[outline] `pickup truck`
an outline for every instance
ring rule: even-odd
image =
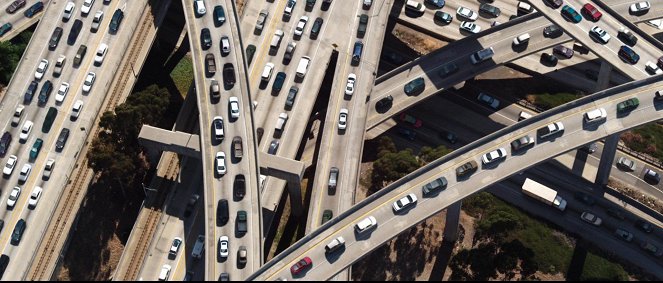
[[[246,233],[247,231],[247,212],[242,210],[241,210],[237,212],[237,219],[236,224],[237,222],[237,233],[242,234]]]
[[[62,55],[60,55],[56,62],[55,67],[53,74],[54,77],[59,77],[61,74],[66,62],[66,56]]]
[[[243,157],[243,151],[242,138],[238,136],[235,136],[232,141],[232,142],[234,157],[240,159]]]

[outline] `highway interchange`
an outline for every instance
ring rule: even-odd
[[[185,237],[185,246],[173,261],[171,279],[179,279],[191,268],[189,252],[198,234],[205,235],[204,279],[215,280],[226,272],[231,279],[329,279],[364,255],[408,228],[458,200],[534,165],[562,154],[590,142],[660,118],[661,105],[653,100],[653,93],[662,86],[660,77],[650,78],[643,65],[648,61],[656,62],[661,55],[660,45],[641,37],[634,49],[642,57],[636,65],[626,64],[615,54],[622,42],[615,37],[622,23],[602,8],[603,17],[598,24],[614,36],[608,44],[593,42],[586,33],[595,24],[587,20],[573,24],[563,19],[557,11],[536,0],[532,4],[540,12],[507,20],[515,11],[515,5],[502,8],[501,24],[489,29],[491,20],[480,16],[478,23],[486,29],[477,36],[458,37],[457,19],[445,29],[454,29],[456,42],[394,70],[375,80],[388,15],[394,0],[375,0],[370,8],[363,7],[360,1],[346,6],[335,0],[324,10],[320,0],[309,11],[304,0],[297,3],[289,20],[284,22],[282,15],[287,1],[262,2],[247,1],[241,20],[232,1],[206,0],[207,15],[197,17],[192,0],[183,2],[193,60],[200,128],[201,163],[189,166],[190,172],[202,172],[202,183],[195,176],[181,193],[181,206],[194,191],[202,196],[202,212],[197,209],[188,228],[166,229],[152,248],[160,251],[165,260],[172,237]],[[122,54],[116,50],[126,50],[133,29],[146,2],[113,1],[103,4],[98,0],[92,11],[102,9],[106,16],[97,33],[87,33],[93,13],[84,18],[77,9],[69,22],[60,21],[65,2],[47,3],[43,16],[59,20],[41,22],[3,98],[0,118],[14,137],[8,152],[19,157],[15,172],[20,170],[35,139],[41,136],[45,143],[16,206],[4,213],[5,227],[0,237],[4,253],[13,258],[30,258],[44,234],[48,219],[54,209],[86,138],[102,106],[103,99],[89,99],[92,95],[108,93]],[[377,127],[386,120],[441,91],[499,66],[562,43],[570,42],[574,37],[629,78],[640,81],[609,91],[610,95],[601,92],[490,134],[411,174],[351,208],[358,181],[360,159],[366,130]],[[263,241],[272,220],[261,219],[265,211],[275,211],[285,186],[285,181],[270,177],[261,185],[258,152],[267,152],[273,140],[278,140],[277,157],[296,159],[316,101],[315,92],[323,88],[323,78],[332,60],[332,54],[336,54],[334,72],[318,158],[307,228],[308,236],[263,266]],[[467,160],[477,157],[526,133],[532,133],[551,121],[562,121],[566,127],[564,134],[552,142],[541,140],[525,154],[511,155],[495,168],[483,168],[466,180],[455,180],[453,169]],[[23,93],[32,79],[35,67],[42,58],[49,60],[50,66],[41,82],[52,79],[56,94],[61,81],[72,85],[62,105],[49,102],[43,110],[53,105],[59,112],[49,135],[42,134],[38,121],[43,121],[46,111],[39,111],[35,101],[28,105],[19,125],[15,127],[8,125],[16,106],[23,103]],[[420,195],[420,186],[444,174],[450,182],[448,188],[435,198],[424,198],[404,216],[391,212],[391,202],[410,192]],[[55,25],[63,27],[66,36],[75,18],[84,21],[83,31],[72,47],[62,39],[55,51],[47,51],[46,44]],[[600,105],[608,111],[608,120],[592,129],[582,123],[581,114]],[[625,117],[615,117],[615,104],[630,96],[640,97],[640,107]],[[8,244],[11,231],[19,218],[26,219],[29,227],[19,248]],[[370,214],[378,220],[378,227],[367,236],[355,234],[352,225]],[[346,239],[346,251],[330,257],[325,255],[322,246],[338,234]],[[164,260],[146,258],[140,279],[157,278]],[[305,255],[313,259],[313,268],[294,278],[287,269]],[[39,209],[27,210],[27,197],[36,184],[46,189]],[[62,127],[70,128],[73,132],[62,153],[49,150]],[[118,7],[126,12],[119,34],[107,33],[110,16]],[[472,53],[490,46],[497,52],[490,62],[472,64],[468,58]],[[402,87],[416,77],[425,77],[425,87],[420,95],[406,96]],[[221,198],[230,201],[230,218],[226,225],[217,225],[217,203]],[[540,32],[551,20],[567,32],[555,39],[545,38]],[[49,157],[56,159],[58,173],[47,181],[41,179],[43,165]],[[248,234],[238,235],[235,215],[238,210],[248,211]],[[216,116],[223,116],[225,136],[222,142],[214,141],[212,119]],[[36,122],[27,142],[18,144],[18,131],[27,118]],[[331,166],[341,169],[336,194],[327,193],[327,184]],[[246,176],[246,195],[241,199],[234,196],[233,182],[238,173]],[[101,67],[92,65],[94,54],[101,41],[111,46]],[[527,31],[532,35],[526,49],[513,51],[511,39]],[[216,151],[225,151],[227,171],[221,177],[214,172]],[[79,94],[87,71],[96,71],[97,77],[90,94]],[[229,259],[219,259],[219,237],[223,235],[231,236]],[[232,62],[237,83],[230,87],[224,86],[223,65]],[[59,53],[69,58],[60,78],[52,78],[52,70]],[[78,71],[70,65],[80,43],[89,47]],[[312,58],[307,73],[301,81],[294,76],[302,56]],[[17,268],[14,263],[3,278],[24,279],[29,265]],[[242,137],[244,158],[233,158],[231,140],[236,136]],[[357,37],[356,30],[360,13],[369,15],[368,33]],[[440,62],[455,63],[460,71],[445,77],[439,77]],[[241,112],[238,119],[231,119],[228,100],[230,96],[238,97]],[[217,4],[225,8],[226,22],[218,27],[214,24],[213,9]],[[393,96],[394,104],[384,114],[376,111],[376,103],[386,96]],[[78,98],[84,101],[83,113],[77,120],[69,119],[71,107]],[[363,41],[363,52],[358,64],[350,64],[355,41]],[[200,32],[203,27],[213,30],[211,48],[202,47]],[[15,185],[18,171],[3,181],[3,201]],[[293,36],[296,24],[304,14],[310,18],[300,39]],[[346,130],[338,130],[338,118],[341,107],[350,110]],[[645,17],[626,17],[635,23],[663,13],[663,9],[655,4]],[[274,78],[279,71],[287,74],[282,89],[276,93],[272,90]],[[205,54],[214,54],[217,74],[207,75]],[[287,65],[282,59],[289,42],[298,43],[293,58]],[[635,1],[605,1],[618,14]],[[261,33],[253,30],[260,10],[269,13]],[[336,218],[320,229],[321,211],[332,209]],[[291,108],[283,106],[291,86],[297,86],[299,91]],[[288,119],[281,133],[275,133],[274,125],[280,113],[288,113]],[[239,246],[248,247],[248,265],[236,264]],[[314,40],[309,33],[314,20],[319,17],[323,20],[319,36]],[[269,47],[276,30],[282,30],[284,35],[275,53]],[[349,73],[357,76],[353,95],[344,94]],[[221,85],[221,99],[213,99],[210,88],[212,77]],[[222,34],[230,39],[230,54],[223,56],[220,49]],[[275,66],[266,84],[259,78],[268,62]],[[30,24],[3,14],[0,21],[18,21],[13,25],[20,27]],[[257,47],[249,63],[245,47]],[[457,1],[447,1],[444,11],[458,7]],[[422,17],[433,18],[429,5]],[[33,230],[34,219],[45,219]],[[187,158],[182,164],[197,163]],[[195,215],[204,215],[202,223]],[[30,80],[17,81],[16,76]]]

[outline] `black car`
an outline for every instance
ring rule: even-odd
[[[24,219],[20,219],[17,223],[13,231],[11,238],[11,244],[16,246],[20,243],[21,239],[26,227],[26,222]]]
[[[434,21],[446,24],[450,24],[452,22],[453,18],[454,17],[450,14],[446,12],[440,11],[436,11],[434,15]]]
[[[330,210],[324,210],[323,213],[322,217],[321,224],[323,224],[328,221],[333,217],[333,212]]]
[[[9,256],[2,254],[0,257],[0,279],[2,278],[10,260]]]
[[[43,2],[39,1],[38,1],[27,9],[24,13],[24,16],[30,18],[32,18],[35,14],[40,12],[43,10],[44,6]]]
[[[649,233],[653,232],[654,228],[653,224],[647,221],[641,219],[637,219],[639,220],[636,220],[635,225],[637,228],[647,233]]]
[[[279,141],[277,140],[273,140],[270,144],[268,151],[268,154],[276,155],[275,154],[277,150],[279,145]]]
[[[236,175],[234,180],[233,187],[234,194],[236,199],[241,200],[244,196],[246,192],[245,177],[243,174],[239,174],[237,175]]]
[[[43,84],[38,97],[38,105],[42,106],[46,104],[51,93],[53,89],[52,81],[48,80]]]
[[[575,192],[574,194],[574,198],[579,201],[587,205],[591,206],[595,204],[596,202],[596,200],[591,196],[585,193],[581,192]]]
[[[286,77],[286,73],[284,72],[278,72],[275,78],[274,82],[272,86],[272,92],[275,93],[279,93],[282,88],[285,82]]]
[[[285,102],[285,106],[286,110],[291,109],[294,104],[295,99],[298,92],[298,87],[294,86],[292,86],[289,91]]]
[[[59,27],[56,27],[53,32],[49,41],[49,50],[53,50],[56,48],[63,33],[63,29]]]
[[[23,8],[26,4],[26,0],[15,0],[6,8],[6,12],[10,14],[11,14],[15,13],[18,9]]]
[[[489,15],[493,17],[497,17],[501,14],[501,10],[499,8],[492,5],[486,3],[482,3],[480,6],[479,11],[480,13],[484,13]]]
[[[621,41],[627,45],[632,46],[636,45],[638,38],[630,31],[622,28],[618,33],[618,37]]]
[[[199,195],[197,194],[193,194],[189,200],[186,206],[184,213],[184,217],[188,217],[191,213],[195,205],[199,198]]]
[[[229,89],[233,87],[236,81],[234,66],[232,63],[225,63],[223,67],[223,78],[225,86]]]
[[[477,162],[473,160],[470,161],[456,168],[456,175],[458,178],[470,175],[477,171],[478,167]]]
[[[390,95],[387,96],[381,99],[377,102],[375,107],[377,112],[386,112],[392,106],[393,102],[393,97]]]
[[[210,30],[207,28],[203,28],[201,31],[200,39],[201,43],[201,47],[203,50],[207,50],[208,49],[212,46],[212,42]]]
[[[399,134],[404,137],[412,141],[416,138],[416,132],[415,132],[412,130],[406,128],[400,127],[398,130]]]
[[[67,44],[71,46],[72,44],[73,46],[76,41],[78,36],[83,25],[83,23],[81,20],[77,19],[76,19],[70,30],[67,41]]]
[[[563,3],[563,1],[561,0],[544,0],[545,4],[555,9],[561,7],[561,6]]]
[[[116,33],[123,19],[124,15],[123,11],[119,9],[117,9],[114,13],[112,17],[111,21],[109,25],[110,29],[109,28],[109,33],[114,34]]]
[[[310,39],[317,39],[318,35],[321,30],[323,22],[323,19],[319,17],[315,20],[310,33]]]
[[[70,134],[70,130],[66,128],[63,128],[60,133],[57,139],[56,144],[56,152],[61,152],[66,144],[67,141]]]
[[[542,53],[541,58],[541,63],[548,66],[556,66],[558,62],[558,58],[552,54],[546,53]]]
[[[633,51],[630,47],[626,45],[622,45],[618,53],[619,56],[622,60],[631,64],[635,64],[639,61],[640,57],[638,54]]]
[[[561,30],[558,26],[553,24],[553,25],[548,26],[543,29],[543,33],[544,37],[551,38],[556,38],[562,35],[563,34],[563,30]]]
[[[30,84],[26,91],[24,95],[24,104],[30,104],[37,90],[38,86],[38,82],[35,80],[33,80]]]

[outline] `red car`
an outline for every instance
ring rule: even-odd
[[[601,19],[602,13],[597,10],[592,4],[586,3],[581,10],[582,13],[591,20],[595,22]]]
[[[305,257],[292,266],[290,270],[292,274],[293,275],[297,275],[302,272],[302,270],[306,269],[307,268],[311,265],[312,265],[312,261],[309,256]]]
[[[422,120],[416,118],[410,115],[405,113],[401,113],[399,117],[401,122],[407,122],[411,124],[415,128],[420,128],[422,125]]]

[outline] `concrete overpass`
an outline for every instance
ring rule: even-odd
[[[23,14],[29,7],[37,2],[35,1],[26,1],[26,5],[12,14],[7,13],[5,9],[14,1],[5,1],[0,9],[0,27],[6,23],[10,23],[12,26],[11,30],[0,36],[0,41],[5,41],[10,40],[23,31],[34,24],[41,19],[42,15],[46,13],[50,6],[51,0],[40,0],[44,5],[43,10],[35,14],[31,17],[27,17]]]

